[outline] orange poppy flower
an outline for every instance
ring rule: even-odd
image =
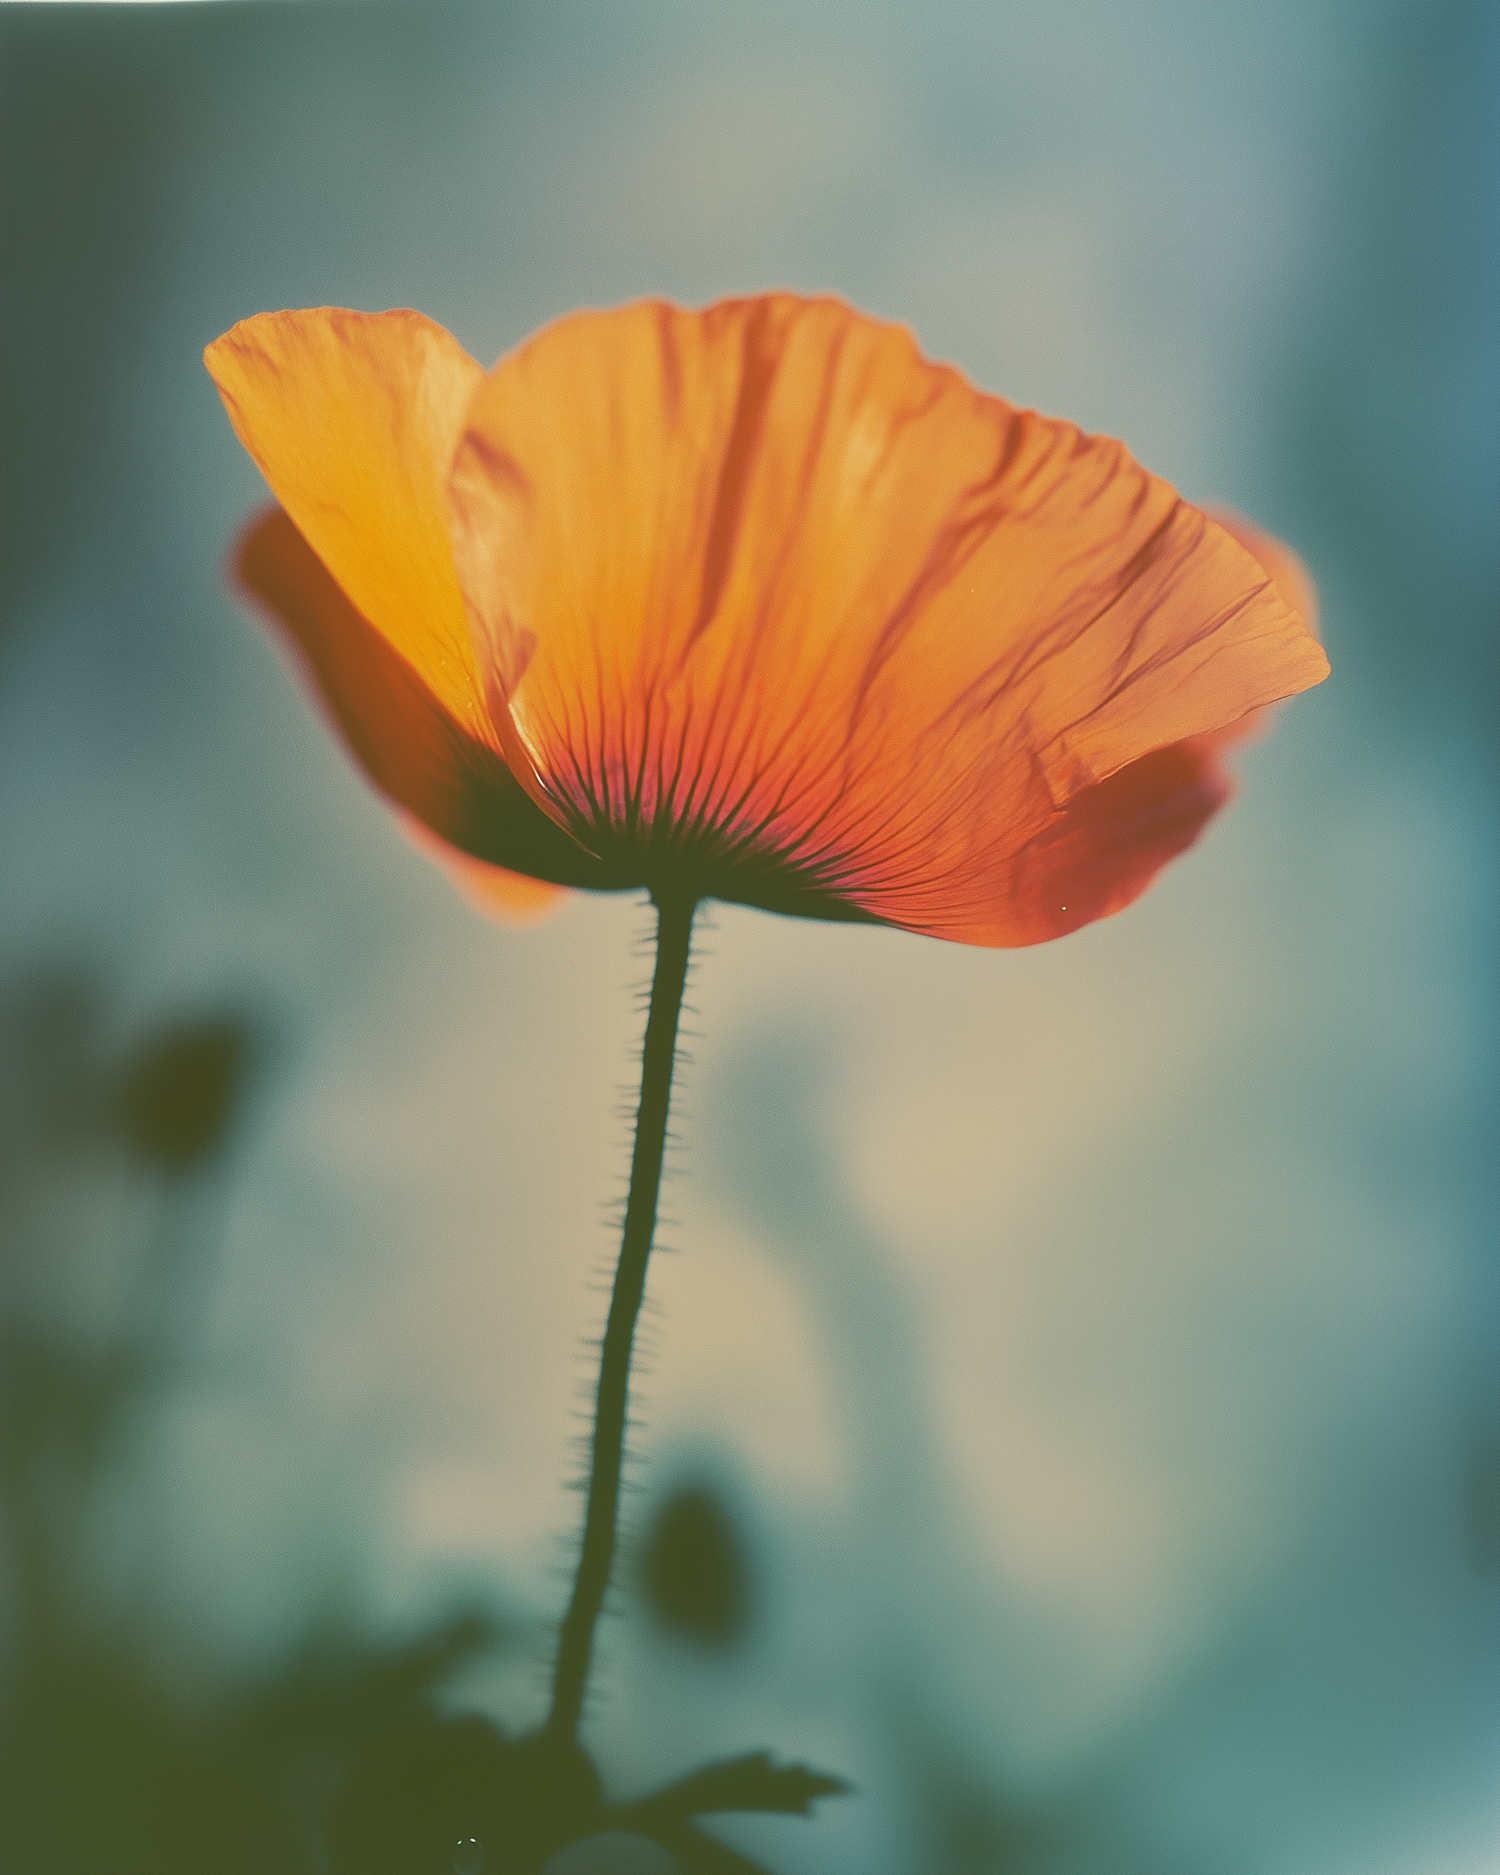
[[[1049,939],[1124,907],[1193,839],[1230,791],[1220,754],[1260,709],[1321,680],[1329,667],[1297,607],[1302,597],[1268,537],[1228,532],[1134,462],[1123,446],[976,391],[957,370],[925,361],[905,329],[865,318],[838,301],[771,294],[690,312],[657,301],[559,319],[486,372],[442,328],[415,312],[284,311],[242,321],[205,354],[237,432],[281,502],[241,542],[240,579],[288,630],[359,763],[473,891],[493,904],[541,906],[554,887],[667,889],[818,917],[875,921],[963,942],[1013,946]]]

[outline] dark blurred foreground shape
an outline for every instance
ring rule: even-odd
[[[106,1038],[107,996],[86,974],[45,971],[12,988],[0,1004],[0,1246],[0,1638],[0,1865],[11,1875],[290,1875],[323,1867],[317,1835],[330,1795],[367,1742],[411,1721],[445,1679],[502,1638],[493,1615],[460,1611],[406,1641],[364,1639],[331,1611],[262,1670],[232,1672],[138,1589],[123,1605],[112,1590],[100,1508],[129,1471],[138,1438],[190,1355],[197,1311],[208,1299],[220,1206],[202,1201],[225,1176],[270,1050],[259,1021],[228,1010],[172,1019],[123,1049]],[[80,1275],[86,1292],[110,1291],[107,1311],[76,1305]],[[105,1200],[93,1210],[78,1201],[93,1186]]]
[[[225,1144],[250,1062],[250,1036],[244,1024],[228,1018],[212,1018],[196,1023],[180,1023],[154,1037],[121,1077],[114,1104],[118,1129],[140,1159],[170,1175],[181,1175],[213,1159]]]
[[[687,1484],[674,1491],[659,1508],[639,1557],[639,1577],[646,1604],[662,1627],[700,1645],[715,1648],[729,1647],[744,1638],[752,1614],[752,1592],[748,1563],[742,1543],[721,1495],[707,1484]]]
[[[0,1866],[17,1875],[297,1875],[534,1875],[565,1850],[579,1875],[604,1875],[651,1851],[660,1870],[707,1875],[755,1868],[695,1827],[698,1816],[750,1809],[800,1815],[841,1783],[754,1755],[693,1773],[645,1800],[609,1805],[597,1770],[574,1743],[506,1736],[484,1716],[445,1717],[436,1703],[446,1681],[503,1639],[493,1615],[457,1612],[403,1643],[357,1635],[334,1613],[311,1624],[261,1670],[230,1672],[138,1589],[125,1607],[110,1592],[97,1519],[105,1492],[129,1471],[134,1442],[189,1355],[212,1253],[217,1209],[190,1204],[195,1188],[224,1178],[269,1052],[261,1024],[233,1012],[171,1019],[124,1049],[109,1042],[107,996],[84,974],[41,973],[0,1004],[6,1158],[0,1202],[0,1538],[4,1545],[4,1653],[0,1692]],[[667,1499],[646,1546],[644,1576],[657,1618],[701,1643],[729,1644],[744,1623],[746,1569],[717,1498],[699,1486]],[[72,1200],[93,1181],[147,1198],[143,1206],[104,1205],[97,1232],[79,1226]],[[73,1263],[110,1280],[114,1303],[102,1316],[67,1306]]]

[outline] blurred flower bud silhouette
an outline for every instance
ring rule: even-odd
[[[181,1175],[212,1160],[224,1147],[244,1096],[254,1057],[251,1029],[242,1017],[216,1016],[176,1023],[147,1038],[124,1067],[115,1090],[112,1113],[122,1139],[141,1160],[168,1175]]]
[[[241,580],[285,626],[360,763],[477,897],[534,913],[547,885],[712,896],[809,916],[876,921],[976,945],[1030,945],[1124,907],[1193,839],[1230,791],[1218,756],[1240,721],[1327,674],[1323,652],[1262,562],[1114,443],[976,391],[956,370],[924,360],[906,330],[861,316],[839,301],[772,294],[689,312],[657,301],[559,319],[485,373],[442,328],[415,312],[286,311],[243,320],[205,355],[237,431],[282,504],[250,528],[238,554]]]
[[[648,1607],[662,1628],[707,1646],[728,1646],[743,1638],[750,1615],[750,1580],[742,1545],[718,1495],[705,1486],[690,1486],[674,1492],[662,1505],[649,1530],[639,1558],[639,1578]]]

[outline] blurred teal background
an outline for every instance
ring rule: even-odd
[[[1500,8],[1451,0],[1024,0],[1015,4],[239,4],[0,7],[5,635],[0,640],[0,984],[7,1135],[0,1300],[15,1347],[51,1349],[55,1415],[8,1475],[4,1660],[24,1658],[31,1526],[63,1530],[73,1651],[124,1645],[190,1734],[270,1682],[313,1632],[379,1654],[477,1606],[503,1633],[443,1694],[520,1727],[541,1717],[545,1629],[565,1596],[583,1397],[620,1192],[647,918],[629,901],[580,899],[529,931],[487,926],[407,847],[223,581],[228,543],[264,494],[199,363],[202,346],[243,315],[288,305],[419,306],[487,362],[558,312],[654,292],[692,303],[773,285],[838,291],[1001,394],[1119,436],[1194,501],[1235,505],[1297,546],[1319,581],[1334,676],[1243,758],[1244,794],[1136,909],[1050,947],[1001,954],[718,907],[699,945],[693,1047],[640,1393],[635,1542],[601,1660],[589,1740],[619,1792],[761,1743],[847,1775],[859,1789],[812,1821],[739,1820],[719,1832],[785,1875],[975,1875],[997,1869],[1462,1875],[1500,1869],[1500,1398],[1495,1365],[1495,651],[1500,565]],[[244,1024],[243,1092],[223,1147],[165,1170],[118,1117],[163,1024]],[[681,1492],[710,1507],[738,1588],[700,1619],[643,1562]],[[150,1344],[107,1450],[57,1433],[90,1373]],[[103,1866],[46,1843],[23,1875]]]

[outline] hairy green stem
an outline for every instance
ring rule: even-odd
[[[655,895],[658,912],[657,950],[643,1052],[641,1085],[625,1221],[601,1355],[584,1531],[571,1601],[560,1630],[547,1732],[556,1737],[575,1739],[580,1720],[596,1626],[608,1587],[615,1554],[632,1348],[656,1221],[678,1029],[697,899]]]

